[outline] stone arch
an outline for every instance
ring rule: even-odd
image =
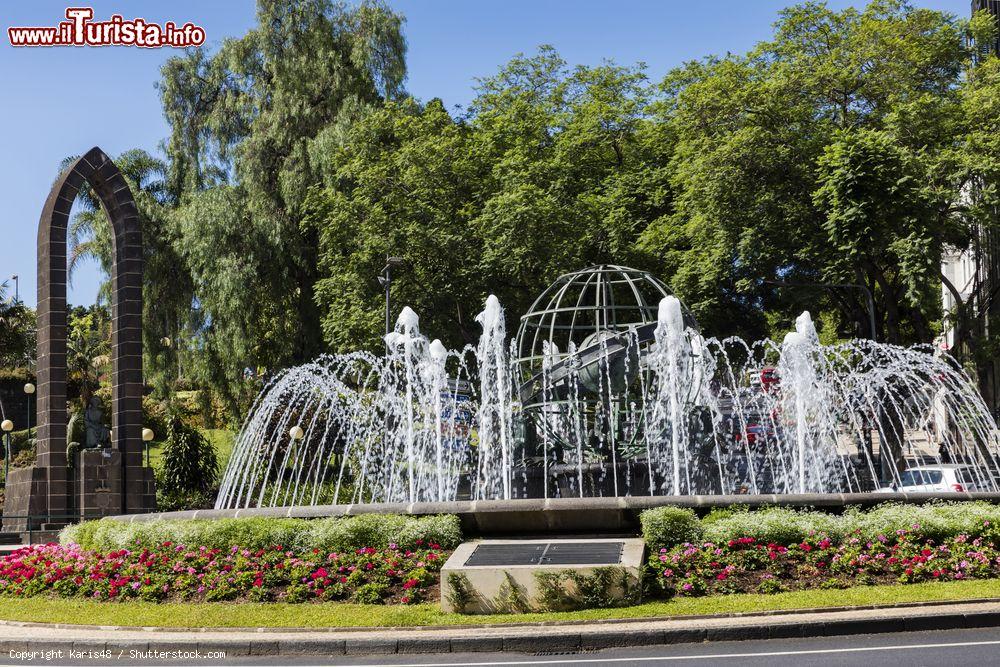
[[[67,466],[67,230],[72,204],[84,183],[92,186],[113,228],[112,304],[112,455],[105,457],[107,491],[121,496],[112,504],[123,513],[152,510],[154,503],[148,471],[142,467],[142,283],[143,262],[141,229],[136,205],[129,187],[115,163],[96,146],[66,168],[53,185],[42,212],[38,230],[38,262],[37,305],[38,321],[36,485],[44,486],[45,513],[52,517],[78,511],[87,514],[87,507],[75,507],[70,494],[87,493],[87,489],[73,490]],[[36,497],[42,489],[36,488],[31,494]],[[35,511],[41,508],[41,502],[35,502]]]

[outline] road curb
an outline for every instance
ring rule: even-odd
[[[1000,597],[918,601],[880,604],[766,610],[715,614],[696,614],[628,617],[599,619],[572,620],[529,621],[523,622],[412,626],[345,626],[341,627],[251,626],[184,627],[178,626],[134,626],[39,622],[0,619],[0,626],[77,630],[168,632],[188,634],[194,633],[217,632],[289,633],[318,634],[334,631],[341,633],[433,632],[450,630],[459,631],[586,626],[615,626],[642,623],[720,619],[740,620],[778,616],[812,615],[820,613],[828,613],[912,609],[917,610],[938,607],[966,606],[976,604],[1000,604]]]
[[[953,609],[929,614],[859,618],[848,612],[826,613],[824,621],[804,617],[775,624],[747,623],[704,628],[678,627],[649,628],[560,626],[522,626],[503,629],[493,625],[491,634],[477,636],[466,630],[437,629],[436,636],[405,631],[358,633],[354,636],[331,638],[305,633],[284,637],[251,636],[247,637],[200,639],[196,636],[190,639],[176,638],[149,641],[45,638],[36,640],[0,640],[0,654],[12,656],[60,650],[72,657],[84,658],[101,652],[128,657],[133,652],[169,654],[188,654],[224,651],[227,656],[322,656],[498,652],[524,653],[539,655],[588,651],[622,647],[809,637],[1000,627],[1000,610],[966,611]]]

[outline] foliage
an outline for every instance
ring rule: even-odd
[[[359,544],[382,546],[393,544],[409,547],[413,547],[431,542],[439,544],[446,549],[452,549],[458,546],[462,537],[458,517],[454,515],[441,515],[421,517],[411,517],[399,515],[385,515],[368,514],[356,516],[321,519],[308,522],[308,532],[302,533],[297,542],[304,548],[317,548],[321,550],[343,550]]]
[[[695,542],[700,540],[703,532],[703,528],[694,512],[690,509],[672,506],[665,506],[644,511],[640,516],[640,520],[644,539],[650,547],[671,546],[685,542]]]
[[[324,339],[334,350],[380,346],[381,290],[375,279],[389,255],[404,257],[407,265],[394,273],[393,298],[412,307],[422,316],[422,327],[453,347],[474,341],[480,332],[474,318],[488,294],[495,293],[509,310],[520,313],[560,273],[593,263],[645,263],[634,244],[644,225],[670,204],[661,163],[668,160],[669,144],[661,128],[650,125],[644,117],[649,91],[643,68],[613,65],[570,69],[552,48],[544,47],[534,56],[516,56],[495,75],[479,81],[478,95],[465,115],[454,119],[439,99],[423,104],[411,99],[391,102],[355,122],[342,145],[327,156],[323,184],[307,197],[308,222],[318,233],[320,273],[315,295],[322,309]]]
[[[23,303],[14,301],[13,296],[9,294],[7,281],[0,284],[0,368],[9,369],[28,367],[33,365],[35,357],[36,320],[35,311],[27,307]]]
[[[110,317],[106,309],[98,306],[88,308],[75,307],[69,314],[67,332],[67,356],[66,361],[69,380],[79,394],[79,410],[82,414],[87,408],[91,399],[100,386],[100,378],[111,369],[111,350]],[[110,404],[104,401],[105,411]]]
[[[619,567],[599,567],[588,573],[570,569],[558,571],[536,571],[535,576],[538,589],[537,597],[540,608],[547,611],[557,611],[628,606],[638,602],[641,589],[638,581],[624,569]]]
[[[105,553],[81,550],[78,546],[38,545],[22,548],[0,559],[0,596],[17,598],[48,596],[116,601],[140,599],[148,601],[193,600],[212,602],[234,600],[299,602],[353,599],[362,603],[413,603],[421,600],[427,587],[434,582],[446,555],[435,544],[415,551],[392,548],[381,550],[365,547],[346,552],[294,553],[281,544],[254,550],[238,544],[228,549],[178,544],[167,541],[152,548],[122,549]]]
[[[402,18],[378,0],[366,0],[353,8],[327,0],[259,0],[256,26],[240,39],[227,39],[213,55],[199,48],[165,62],[159,89],[171,132],[167,144],[169,189],[179,193],[178,221],[183,258],[188,266],[205,326],[200,332],[205,350],[194,372],[221,393],[235,413],[241,407],[240,384],[244,368],[273,368],[310,359],[320,350],[319,316],[313,295],[317,264],[315,230],[302,226],[302,203],[307,189],[318,181],[324,155],[333,151],[354,119],[399,94],[405,74],[405,42],[401,30]]]
[[[466,610],[476,598],[477,594],[467,575],[455,572],[448,572],[448,590],[447,599],[453,609],[460,613],[464,613]]]
[[[848,529],[836,516],[821,512],[798,511],[787,508],[774,507],[756,511],[735,512],[729,517],[716,520],[706,526],[702,539],[709,541],[724,541],[732,537],[755,537],[758,541],[787,543],[804,539],[811,534],[822,533],[832,536],[842,535]]]
[[[214,448],[200,431],[188,425],[178,416],[171,415],[167,423],[167,436],[162,455],[157,484],[168,496],[163,500],[170,501],[169,495],[201,496],[209,493],[216,482],[219,473],[217,456]]]
[[[745,54],[690,63],[667,76],[657,117],[673,128],[676,144],[670,181],[676,193],[676,209],[644,231],[643,244],[676,268],[673,282],[705,326],[722,331],[737,311],[762,327],[761,306],[791,314],[808,302],[839,314],[835,323],[842,333],[867,335],[865,298],[862,290],[799,288],[776,294],[762,279],[775,278],[792,283],[848,283],[865,285],[875,296],[880,335],[892,342],[927,341],[934,332],[942,246],[966,247],[973,224],[992,224],[992,217],[966,210],[964,189],[983,162],[969,158],[967,105],[959,91],[968,84],[963,73],[975,68],[972,57],[993,29],[984,16],[967,23],[950,14],[915,8],[899,0],[875,0],[865,8],[836,11],[816,2],[798,5],[782,11],[773,38]],[[769,324],[787,328],[787,319]]]
[[[751,510],[745,507],[732,507],[713,512],[700,521],[690,524],[691,515],[675,512],[678,508],[656,508],[642,512],[643,536],[651,549],[670,548],[686,542],[697,543],[704,541],[720,543],[739,538],[752,538],[758,543],[772,542],[782,544],[802,541],[821,534],[837,541],[852,533],[869,540],[901,530],[909,531],[914,539],[939,541],[962,533],[974,538],[983,536],[984,526],[1000,525],[1000,506],[980,501],[967,502],[938,502],[922,505],[886,503],[864,511],[853,507],[840,516],[823,512],[774,507]],[[678,519],[675,524],[660,517],[676,515]]]
[[[668,596],[742,593],[747,592],[775,593],[793,589],[842,588],[857,584],[911,583],[976,578],[994,578],[1000,576],[1000,536],[993,522],[968,516],[963,518],[977,536],[959,530],[949,533],[938,532],[940,539],[930,539],[922,524],[915,522],[890,532],[867,537],[859,528],[839,537],[816,532],[799,541],[784,542],[759,540],[754,537],[732,537],[726,541],[679,545],[669,549],[664,547],[650,555],[648,567],[660,592]],[[882,523],[879,516],[869,527]]]
[[[163,520],[129,523],[107,519],[85,522],[64,528],[59,540],[63,545],[76,544],[87,550],[108,551],[139,546],[152,548],[165,541],[190,544],[225,550],[237,544],[255,550],[281,544],[302,551],[349,551],[364,545],[386,550],[392,544],[412,550],[427,544],[439,544],[445,549],[453,549],[461,542],[461,535],[458,518],[453,515],[418,517],[404,517],[396,515],[360,515],[362,516],[311,520],[284,518],[249,518],[206,520]]]
[[[490,601],[490,608],[493,613],[503,613],[508,614],[528,612],[531,608],[525,588],[506,570],[503,574],[503,580],[494,599]]]

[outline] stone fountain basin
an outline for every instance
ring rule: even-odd
[[[318,518],[367,514],[398,514],[415,515],[454,514],[459,516],[464,534],[468,536],[509,535],[515,536],[572,534],[589,535],[605,534],[618,535],[639,533],[639,513],[646,509],[662,506],[688,507],[705,514],[713,508],[740,505],[751,507],[778,506],[797,508],[818,508],[836,512],[847,506],[869,507],[890,502],[920,504],[937,499],[957,501],[978,500],[1000,503],[1000,493],[981,493],[955,492],[938,494],[924,493],[792,494],[684,496],[645,496],[465,501],[441,502],[359,504],[187,511],[120,515],[112,518],[127,522],[142,522],[163,519],[212,519],[246,517]]]

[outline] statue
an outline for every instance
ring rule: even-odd
[[[93,396],[90,401],[84,415],[86,432],[86,448],[108,447],[110,443],[110,430],[103,424],[103,406],[101,400],[97,396]]]

